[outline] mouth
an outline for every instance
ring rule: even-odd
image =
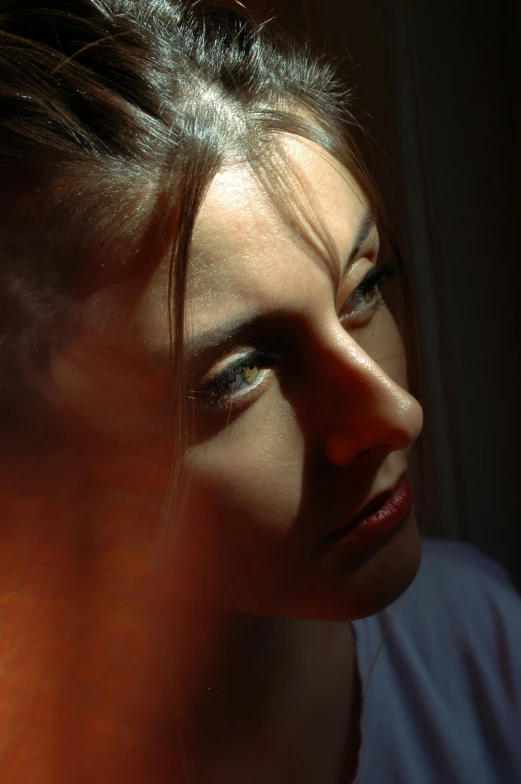
[[[323,542],[326,546],[337,543],[377,541],[394,533],[410,514],[413,506],[413,496],[411,487],[404,472],[393,488],[379,494],[364,507],[355,518],[331,532],[324,537]]]

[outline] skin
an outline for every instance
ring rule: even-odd
[[[373,614],[399,597],[414,578],[420,561],[420,542],[414,514],[389,541],[367,552],[346,546],[323,549],[323,536],[351,519],[376,495],[393,487],[407,467],[410,448],[422,428],[422,408],[408,392],[403,343],[390,311],[384,306],[342,319],[342,306],[377,259],[379,239],[375,228],[354,258],[347,276],[342,274],[368,206],[352,179],[333,160],[309,143],[285,141],[286,151],[303,193],[309,196],[303,221],[285,223],[275,201],[266,196],[246,168],[234,167],[221,171],[212,183],[195,226],[187,301],[187,353],[193,384],[198,422],[196,441],[185,458],[183,478],[190,524],[175,530],[168,559],[174,595],[182,593],[193,607],[185,640],[198,632],[214,658],[200,663],[196,681],[211,685],[210,695],[198,695],[194,776],[203,781],[236,781],[252,780],[254,769],[260,781],[335,782],[344,763],[346,782],[355,772],[357,754],[341,759],[346,747],[357,750],[360,706],[357,702],[357,671],[352,630],[344,621]],[[201,389],[245,352],[264,340],[282,359],[256,368],[258,384],[244,384],[221,405],[206,405]],[[134,313],[139,332],[146,335],[148,351],[161,357],[166,329],[157,300],[165,288],[165,267],[158,270]],[[261,731],[286,737],[284,752],[264,751],[260,765],[252,740]],[[212,334],[229,322],[259,317],[263,324],[224,342]],[[303,718],[301,705],[315,705],[313,719]]]
[[[378,234],[371,231],[346,274],[341,275],[368,207],[363,196],[340,165],[309,143],[285,140],[286,153],[307,200],[302,220],[289,224],[245,167],[224,168],[213,180],[195,225],[187,295],[187,353],[198,422],[195,438],[183,461],[184,514],[158,529],[165,478],[161,456],[169,451],[165,412],[167,377],[166,261],[152,275],[103,290],[84,304],[85,330],[53,355],[44,390],[61,415],[70,448],[30,473],[39,514],[28,511],[24,539],[14,524],[2,552],[5,603],[14,621],[3,655],[14,675],[3,690],[0,716],[8,730],[0,761],[13,782],[28,780],[28,770],[11,751],[32,741],[31,781],[95,781],[156,782],[169,781],[181,746],[189,752],[189,780],[209,784],[262,783],[335,784],[353,779],[359,743],[361,699],[352,620],[375,613],[398,598],[413,580],[420,562],[420,539],[413,514],[388,541],[363,552],[348,545],[324,547],[324,536],[350,520],[376,495],[393,487],[406,468],[410,449],[422,426],[422,408],[408,393],[404,349],[393,317],[385,305],[343,317],[346,302],[378,257]],[[204,393],[211,378],[261,340],[282,357],[253,369],[254,384],[242,384],[237,397],[209,407]],[[243,317],[259,317],[263,323],[224,344],[208,334],[202,347],[201,335]],[[101,452],[96,439],[84,444],[85,425],[104,439]],[[33,630],[37,621],[40,654],[35,656]],[[26,477],[18,478],[20,494],[27,494]],[[33,552],[30,571],[22,560]],[[21,699],[32,708],[15,710]]]
[[[408,393],[404,349],[390,310],[382,307],[341,320],[342,305],[375,262],[378,252],[378,232],[372,230],[343,280],[342,272],[368,205],[350,177],[320,151],[302,142],[286,142],[287,153],[314,210],[309,219],[319,238],[311,248],[301,229],[285,225],[277,208],[242,167],[220,171],[210,188],[194,230],[188,299],[187,352],[195,390],[199,442],[191,448],[184,463],[190,526],[176,545],[182,556],[177,566],[192,599],[205,604],[209,594],[219,608],[268,615],[336,620],[364,617],[383,608],[400,595],[414,577],[419,563],[419,537],[414,519],[359,568],[357,563],[367,554],[346,546],[323,550],[322,537],[350,520],[376,495],[393,487],[407,467],[409,449],[422,427],[422,411],[417,401]],[[250,387],[243,382],[236,396],[206,407],[198,389],[261,340],[284,358],[256,370],[259,383]],[[149,345],[160,352],[165,320],[157,316],[157,293],[164,270],[159,270],[136,313],[146,326]],[[254,317],[264,321],[245,335],[217,345],[211,331],[229,322]],[[193,349],[210,330],[205,346]]]

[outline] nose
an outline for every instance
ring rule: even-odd
[[[322,349],[315,358],[316,391],[321,411],[321,437],[324,455],[329,462],[337,466],[346,466],[366,451],[376,449],[388,452],[405,449],[411,445],[421,432],[423,421],[423,413],[420,404],[406,389],[407,383],[405,356],[400,342],[400,351],[394,350],[386,361],[376,362],[343,328],[341,335]]]

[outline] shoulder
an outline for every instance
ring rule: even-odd
[[[365,735],[376,740],[391,772],[386,781],[413,781],[418,770],[422,782],[454,781],[493,782],[521,782],[521,599],[504,568],[470,544],[424,538],[422,564],[415,579],[400,598],[381,613],[355,623],[360,670],[366,697]],[[366,755],[361,781],[379,780],[377,771],[373,771],[370,755]]]
[[[396,629],[402,639],[415,639],[419,644],[435,635],[438,641],[446,638],[461,639],[467,634],[476,639],[481,637],[489,647],[491,633],[503,629],[519,638],[521,658],[521,599],[505,568],[471,544],[425,536],[422,541],[422,559],[418,573],[413,582],[400,598],[384,610],[366,621],[369,630],[391,628]],[[364,622],[356,622],[360,627]]]
[[[449,580],[460,581],[463,576],[467,576],[473,580],[479,577],[483,579],[488,586],[490,580],[494,584],[501,584],[510,590],[514,590],[506,569],[485,554],[474,545],[459,541],[452,541],[425,536],[422,543],[422,564],[418,575],[420,582],[434,578],[441,569]]]
[[[501,635],[515,636],[521,647],[521,597],[516,590],[505,568],[471,544],[424,537],[422,561],[417,577],[398,603],[397,611],[413,634],[415,630],[435,627],[441,636],[446,635],[456,640],[470,639],[476,644],[482,643],[489,649],[500,644]]]
[[[451,670],[480,683],[502,680],[521,705],[521,598],[504,568],[473,545],[426,537],[423,541],[422,563],[414,582],[399,599],[383,611],[356,626],[361,636],[372,649],[385,638],[385,646],[394,663],[405,662],[445,681]]]
[[[452,620],[459,619],[464,626],[467,618],[470,623],[491,621],[500,615],[507,619],[512,612],[514,621],[521,627],[520,620],[521,598],[514,586],[505,568],[479,550],[476,546],[462,542],[449,541],[425,536],[423,543],[422,561],[417,577],[404,597],[404,604],[411,607],[420,603],[426,610],[429,606],[433,612],[440,611],[449,615]]]
[[[386,611],[387,622],[396,629],[390,636],[394,644],[407,658],[418,655],[418,664],[445,682],[451,675],[459,675],[459,688],[466,686],[469,695],[487,694],[488,707],[494,702],[503,699],[516,705],[516,715],[520,719],[521,693],[521,598],[503,567],[471,544],[424,538],[422,563],[415,581],[400,599]]]

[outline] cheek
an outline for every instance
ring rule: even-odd
[[[69,341],[54,352],[50,357],[49,370],[58,402],[65,403],[65,409],[73,412],[90,429],[117,442],[134,445],[145,440],[156,439],[163,436],[168,427],[170,414],[168,404],[170,374],[167,362],[160,363],[151,361],[141,340],[127,319],[124,325],[108,323],[103,329],[97,324],[89,324],[81,331],[75,331]]]
[[[273,404],[274,395],[268,392],[229,427],[204,444],[191,449],[185,461],[185,471],[190,532],[183,543],[182,559],[196,567],[203,581],[211,581],[217,594],[224,588],[229,592],[228,601],[235,602],[239,596],[250,606],[260,597],[278,591],[291,570],[291,552],[302,492],[303,439],[290,408],[285,403]]]
[[[406,355],[403,340],[394,318],[389,309],[385,308],[379,311],[367,329],[354,336],[360,346],[382,369],[394,382],[404,389],[408,390],[407,368]]]

